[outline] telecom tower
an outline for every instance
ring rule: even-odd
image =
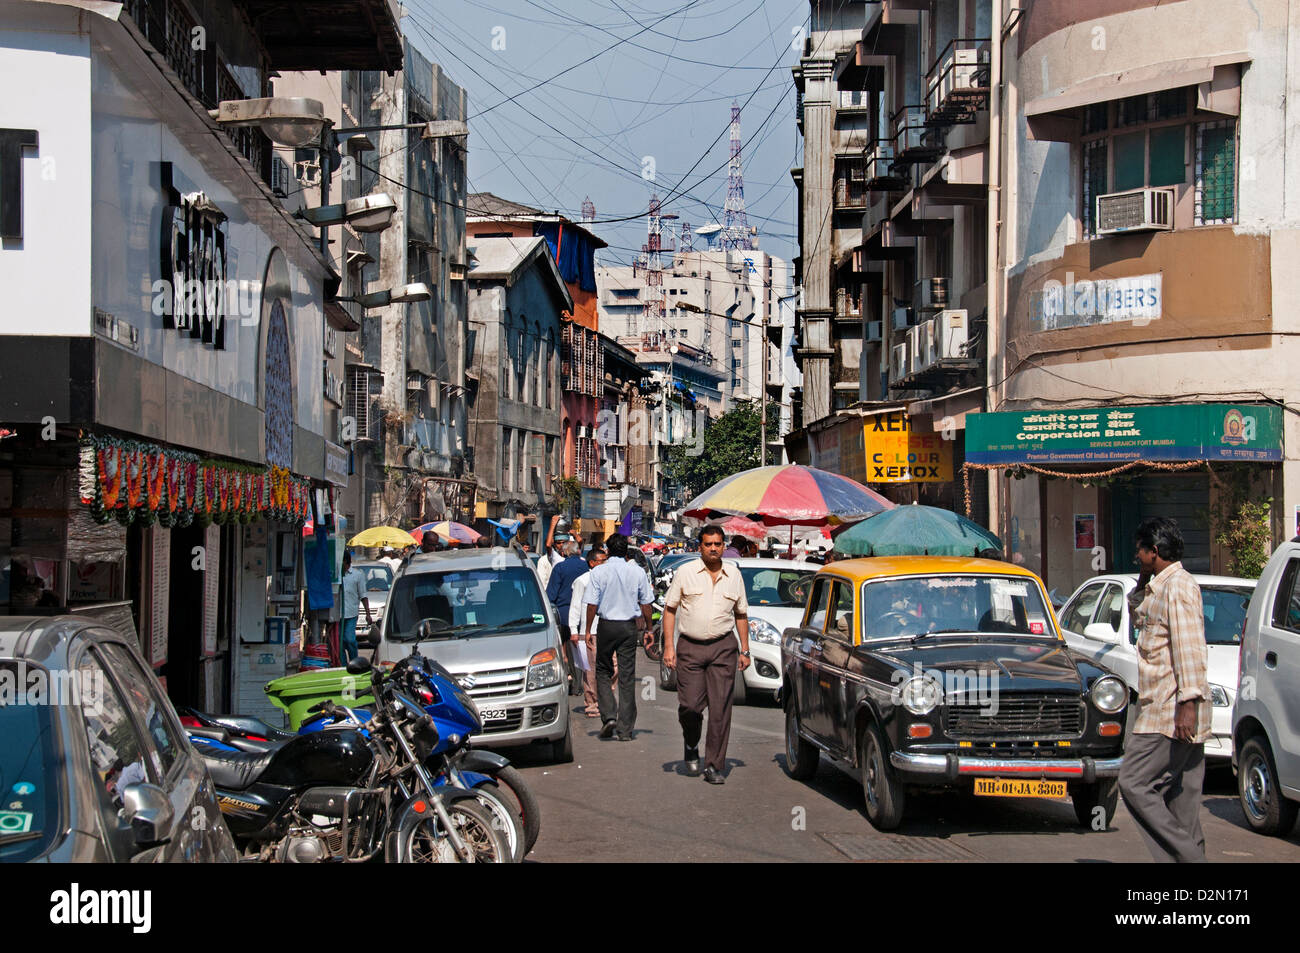
[[[581,222],[588,223],[594,222],[595,214],[595,207],[589,196],[584,198],[581,208]]]
[[[639,330],[658,335],[661,341],[665,330],[665,299],[662,286],[663,276],[662,251],[674,252],[673,246],[663,246],[662,221],[678,218],[677,214],[665,214],[661,212],[661,203],[656,193],[652,193],[649,204],[648,229],[648,241],[642,248],[645,271],[645,287],[644,326]]]
[[[689,222],[683,220],[680,229],[680,246],[679,250],[683,252],[694,252],[694,236]]]
[[[728,249],[747,250],[755,248],[749,229],[745,208],[741,159],[740,108],[737,102],[733,100],[731,111],[730,136],[730,158],[728,168],[728,185],[723,226],[722,247]]]

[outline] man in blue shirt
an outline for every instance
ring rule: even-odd
[[[598,616],[600,621],[597,629],[596,658],[597,695],[602,723],[600,738],[607,739],[617,733],[618,741],[630,741],[636,718],[635,681],[636,646],[640,640],[636,620],[639,612],[648,628],[651,618],[653,592],[646,574],[636,562],[628,558],[628,537],[615,532],[607,540],[608,562],[591,569],[587,586],[587,628],[590,632]],[[612,684],[614,653],[618,654],[618,706],[616,715]]]
[[[557,612],[557,624],[561,634],[569,669],[569,695],[581,694],[581,674],[575,672],[572,662],[572,649],[569,643],[577,640],[577,636],[571,632],[568,623],[574,581],[590,570],[587,561],[578,554],[578,544],[571,539],[566,538],[556,546],[564,558],[551,569],[546,590],[547,599]]]
[[[366,589],[366,575],[360,570],[351,568],[351,553],[345,553],[343,558],[341,586],[342,592],[342,620],[340,632],[340,662],[345,665],[359,654],[356,638],[356,629],[360,607],[364,606],[368,624],[371,620],[371,611]]]

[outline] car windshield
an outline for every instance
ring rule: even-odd
[[[365,574],[367,592],[386,592],[391,588],[393,575],[391,569],[385,565],[368,565],[360,567]]]
[[[22,862],[36,858],[48,850],[60,828],[59,809],[63,764],[58,753],[54,715],[56,709],[44,695],[50,691],[48,674],[44,669],[0,661],[0,795],[0,862]],[[46,680],[41,696],[35,695],[35,679]]]
[[[1038,586],[1032,578],[973,575],[936,575],[869,582],[864,585],[862,608],[863,641],[904,638],[955,633],[991,633],[1055,637],[1048,610],[1044,605]]]
[[[793,587],[806,576],[807,572],[788,569],[761,567],[741,567],[740,572],[745,583],[747,600],[751,606],[801,607],[805,602],[793,591]]]
[[[1210,645],[1222,645],[1239,646],[1253,589],[1249,587],[1221,587],[1201,585],[1206,642]]]
[[[433,572],[406,572],[397,579],[387,602],[385,637],[395,641],[465,637],[494,634],[504,629],[519,630],[546,625],[547,617],[534,572],[519,565],[497,569],[486,566],[479,568]]]

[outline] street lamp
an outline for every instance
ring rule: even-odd
[[[383,307],[393,304],[422,302],[430,299],[432,295],[429,287],[423,283],[412,283],[389,290],[333,299],[337,301],[346,301],[356,303],[364,309]]]
[[[330,122],[324,115],[322,104],[318,100],[302,97],[269,97],[261,98],[221,101],[217,108],[209,111],[209,116],[221,126],[238,127],[257,127],[274,142],[291,147],[302,147],[319,141]]]
[[[381,231],[388,227],[397,208],[395,200],[387,193],[375,193],[352,199],[340,204],[328,205],[313,209],[304,209],[296,213],[296,217],[302,218],[314,226],[323,227],[348,223],[359,232],[374,232]]]

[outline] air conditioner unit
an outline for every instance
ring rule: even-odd
[[[906,330],[910,326],[911,309],[905,308],[894,308],[892,316],[892,328],[896,331]]]
[[[923,148],[928,144],[925,140],[927,129],[925,125],[926,115],[924,107],[918,106],[906,106],[894,115],[893,123],[895,136],[894,143],[895,149],[899,152]]]
[[[930,344],[930,364],[943,360],[953,360],[964,359],[968,356],[965,351],[969,330],[968,312],[964,309],[940,311],[932,320],[932,326]]]
[[[895,161],[895,150],[891,142],[877,141],[866,159],[866,177],[868,181],[881,178],[888,178],[891,174],[891,168]]]
[[[890,371],[890,381],[898,381],[908,376],[910,372],[908,343],[906,341],[894,345],[891,350]]]
[[[879,321],[869,321],[866,325],[866,333],[864,339],[864,343],[879,343],[882,339],[882,328],[883,322]]]
[[[917,312],[936,311],[945,308],[948,303],[949,280],[945,277],[935,277],[918,280],[914,287],[914,308]]]
[[[1097,235],[1103,235],[1134,231],[1171,230],[1173,226],[1174,188],[1153,188],[1147,187],[1098,196],[1096,200]]]
[[[914,374],[924,370],[928,364],[931,321],[924,321],[908,329],[907,333],[909,349],[909,372]]]
[[[931,113],[940,112],[947,104],[954,91],[979,88],[982,70],[987,69],[990,53],[986,50],[966,49],[953,49],[938,67],[936,80],[929,90],[929,109]]]

